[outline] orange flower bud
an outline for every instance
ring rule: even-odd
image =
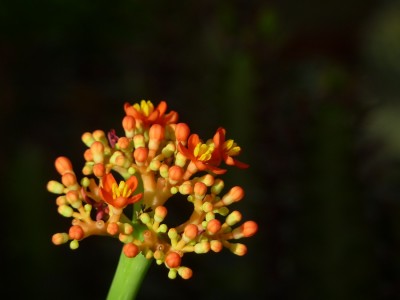
[[[221,228],[221,223],[220,221],[216,219],[213,219],[209,221],[207,225],[207,232],[210,234],[216,234]]]
[[[174,252],[169,252],[166,256],[165,261],[166,265],[170,268],[176,268],[180,266],[181,262],[181,257],[178,253]]]
[[[246,254],[247,252],[247,248],[244,244],[238,243],[234,244],[231,244],[229,248],[230,251],[235,254],[239,256],[242,256]]]
[[[129,139],[126,137],[121,137],[120,139],[119,137],[117,144],[119,148],[123,150],[128,148],[130,143]]]
[[[184,235],[187,239],[189,241],[195,239],[198,233],[198,229],[197,225],[193,224],[189,224],[185,227],[184,231]]]
[[[105,173],[105,168],[103,163],[98,163],[94,165],[92,171],[93,169],[93,174],[97,177],[103,177]]]
[[[191,278],[193,273],[191,269],[187,267],[180,267],[178,270],[178,274],[184,279],[189,279]]]
[[[175,129],[175,133],[176,141],[179,142],[180,142],[185,145],[187,141],[188,135],[189,137],[190,131],[189,126],[185,123],[177,123]]]
[[[234,202],[237,202],[241,200],[244,196],[244,191],[240,186],[236,186],[232,188],[231,188],[229,192],[225,195],[222,198],[222,202],[225,204],[223,205],[228,205]]]
[[[74,225],[70,227],[69,232],[69,236],[71,239],[80,240],[84,237],[84,232],[81,226],[77,225]]]
[[[155,210],[154,220],[157,222],[161,222],[166,217],[167,213],[167,208],[163,206],[157,206]]]
[[[76,176],[72,173],[64,173],[61,178],[62,183],[67,187],[73,186],[73,185],[77,184]]]
[[[136,124],[135,118],[131,116],[126,116],[123,118],[122,125],[124,129],[125,133],[125,135],[129,138],[130,138],[134,136],[134,132]]]
[[[68,234],[64,233],[57,233],[52,236],[52,240],[53,244],[58,245],[64,244],[64,243],[68,242],[69,238]]]
[[[104,159],[104,146],[101,142],[97,141],[93,143],[90,148],[92,152],[93,157],[93,161],[96,163],[102,163]]]
[[[139,251],[140,251],[137,245],[136,245],[132,243],[127,243],[129,244],[125,244],[123,248],[123,252],[128,258],[132,258],[138,255]]]
[[[117,223],[113,222],[111,223],[109,223],[107,227],[107,231],[110,235],[114,235],[118,233],[119,233],[119,227]]]
[[[143,165],[143,164],[147,159],[148,152],[147,148],[141,147],[136,149],[135,149],[134,153],[134,157],[137,164],[139,165]]]
[[[211,250],[215,252],[219,252],[223,249],[223,245],[221,241],[217,240],[212,240],[210,243]]]
[[[244,223],[240,226],[241,227],[235,229],[232,231],[232,235],[234,239],[239,239],[243,237],[249,237],[253,235],[257,232],[258,228],[258,224],[253,221],[248,221]]]
[[[203,199],[207,191],[207,186],[202,182],[196,182],[193,190],[196,198]]]
[[[183,169],[180,167],[175,165],[175,166],[170,167],[168,171],[168,175],[170,184],[174,185],[178,183],[182,178],[184,173]]]
[[[62,175],[63,175],[68,172],[73,172],[72,165],[71,161],[67,158],[62,156],[60,157],[58,157],[55,161],[55,167],[59,174]]]

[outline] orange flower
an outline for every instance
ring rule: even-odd
[[[225,137],[226,131],[223,127],[219,127],[216,132],[213,138],[213,142],[216,149],[213,153],[213,160],[218,161],[222,160],[228,165],[233,165],[240,168],[248,168],[249,165],[234,159],[233,156],[239,155],[242,149],[231,139],[227,141]]]
[[[207,144],[202,143],[198,135],[193,133],[188,139],[187,148],[182,145],[182,143],[178,143],[178,149],[185,157],[189,159],[195,164],[198,169],[202,171],[209,170],[216,174],[223,174],[227,170],[218,168],[219,163],[213,159],[213,154],[215,150],[215,146],[214,143],[205,143]]]
[[[127,181],[120,181],[118,186],[114,176],[110,173],[104,175],[101,182],[101,186],[99,189],[99,193],[103,200],[116,208],[123,208],[129,204],[133,204],[141,199],[142,195],[141,193],[133,196],[131,196],[137,187],[138,181],[135,176],[130,177]]]
[[[141,120],[146,127],[155,124],[159,124],[164,126],[167,124],[175,123],[178,119],[178,114],[174,111],[172,111],[167,114],[165,114],[167,107],[166,101],[161,101],[155,109],[151,101],[141,100],[140,104],[136,103],[132,105],[125,103],[124,107],[126,115],[134,117],[137,120]]]

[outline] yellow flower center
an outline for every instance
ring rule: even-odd
[[[241,150],[241,148],[234,142],[235,141],[231,139],[224,142],[223,147],[224,151],[230,156],[235,156],[239,154]]]
[[[129,197],[132,193],[133,192],[132,190],[128,188],[128,186],[125,181],[120,181],[119,185],[116,184],[118,183],[113,183],[112,188],[113,199],[115,199],[119,197],[125,197],[125,198]]]
[[[140,105],[137,103],[136,102],[133,106],[138,112],[147,117],[154,111],[154,106],[151,101],[149,101],[141,100]]]
[[[197,144],[194,150],[194,155],[198,160],[203,161],[209,161],[215,148],[215,147],[213,143],[207,144],[198,143],[200,144]]]

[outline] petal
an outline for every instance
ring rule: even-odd
[[[114,200],[111,193],[108,192],[102,188],[99,188],[99,194],[102,199],[107,203],[113,205],[111,204],[115,201]]]
[[[138,184],[138,180],[136,176],[131,176],[126,182],[127,187],[132,191],[132,194],[136,189]]]
[[[225,134],[226,132],[224,128],[223,127],[219,127],[216,132],[213,138],[213,142],[214,142],[216,148],[222,146],[225,141]]]
[[[106,191],[110,193],[111,193],[113,184],[117,182],[112,174],[113,173],[106,173],[102,178],[102,188]]]
[[[201,142],[199,136],[197,134],[194,134],[190,135],[190,136],[188,140],[188,147],[189,151],[193,151],[196,146]]]
[[[167,108],[167,105],[165,101],[161,101],[158,105],[156,109],[159,113],[159,116],[163,116]]]
[[[192,160],[196,160],[195,159],[192,153],[185,147],[180,143],[178,143],[178,148],[179,152],[187,158]]]
[[[129,204],[128,203],[129,198],[123,197],[118,197],[114,199],[113,200],[113,201],[109,203],[111,205],[115,207],[116,208],[120,208],[120,209],[125,207]]]
[[[137,194],[129,198],[128,199],[128,204],[132,204],[138,202],[140,200],[141,200],[143,194],[141,193],[139,194]]]

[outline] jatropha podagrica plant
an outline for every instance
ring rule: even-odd
[[[106,133],[101,130],[82,134],[82,141],[88,148],[84,153],[85,163],[82,170],[83,175],[79,180],[68,157],[60,156],[55,161],[55,168],[61,176],[61,181],[50,180],[47,185],[48,191],[59,195],[56,199],[59,214],[73,220],[68,232],[57,233],[52,236],[52,242],[56,245],[68,243],[71,249],[77,249],[82,240],[92,235],[109,236],[118,239],[123,245],[122,252],[126,259],[134,259],[141,255],[148,261],[155,260],[158,265],[164,264],[169,271],[167,276],[172,279],[178,275],[186,280],[192,276],[192,270],[181,263],[185,253],[203,254],[210,251],[219,252],[225,247],[238,256],[244,255],[247,251],[246,246],[236,240],[254,235],[257,230],[257,224],[253,221],[242,222],[242,214],[237,210],[230,211],[230,205],[243,199],[245,190],[238,185],[224,191],[224,181],[220,178],[227,170],[224,166],[249,167],[236,159],[242,149],[231,139],[226,139],[226,129],[219,127],[212,138],[204,141],[196,133],[191,133],[188,124],[178,122],[178,115],[174,110],[166,113],[167,104],[162,100],[156,108],[150,101],[143,100],[139,103],[124,105],[125,115],[122,120],[123,134],[119,134],[113,129]],[[166,202],[176,194],[182,194],[193,206],[193,211],[183,223],[173,227],[164,222],[167,214]],[[133,208],[133,214],[128,214],[126,210]]]

